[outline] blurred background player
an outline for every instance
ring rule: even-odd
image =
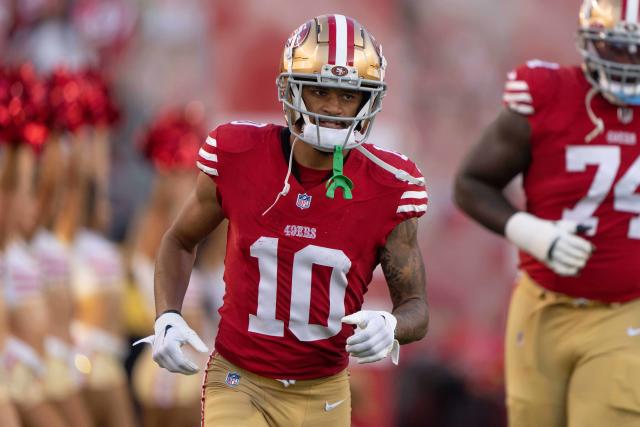
[[[638,144],[640,92],[640,34],[638,0],[585,0],[580,10],[579,49],[583,59],[582,66],[566,67],[535,59],[509,73],[503,98],[506,108],[486,130],[462,166],[456,182],[456,200],[462,209],[486,228],[503,235],[520,249],[520,277],[512,297],[506,334],[506,371],[509,424],[513,426],[538,425],[543,426],[635,425],[640,423],[640,386],[635,373],[640,367],[640,287],[637,279],[640,272],[640,196],[636,193],[640,182],[640,148]],[[503,195],[504,186],[522,172],[527,209],[519,212]]]
[[[421,339],[427,331],[428,318],[423,260],[416,242],[417,220],[426,210],[427,196],[420,170],[405,156],[363,142],[367,138],[387,87],[384,82],[386,63],[380,44],[356,20],[342,15],[323,15],[305,22],[290,37],[283,52],[278,87],[279,100],[283,103],[288,127],[248,122],[232,122],[214,129],[200,149],[197,164],[201,171],[194,191],[161,243],[156,270],[156,312],[155,335],[150,337],[155,362],[172,371],[193,375],[199,368],[182,354],[180,347],[187,342],[201,352],[208,349],[179,314],[198,243],[227,218],[229,226],[225,271],[226,290],[215,348],[208,363],[203,386],[203,425],[351,425],[351,408],[347,367],[349,353],[363,363],[379,361],[390,355],[397,364],[399,345]],[[393,301],[393,312],[361,310],[364,294],[377,264],[381,263]],[[362,233],[362,223],[369,223],[368,233]]]
[[[140,146],[141,151],[154,167],[155,175],[149,200],[131,230],[133,251],[129,261],[133,277],[144,303],[144,308],[151,325],[155,315],[153,291],[154,281],[154,265],[161,238],[174,220],[194,185],[197,174],[193,167],[200,144],[206,134],[202,126],[203,112],[200,103],[194,101],[181,108],[175,108],[158,115],[146,132]],[[200,421],[201,377],[176,374],[161,368],[152,361],[151,347],[147,347],[137,361],[133,371],[133,387],[136,397],[142,408],[142,426],[147,427],[188,427],[198,425]],[[206,287],[213,287],[208,278],[217,276],[196,268],[192,273],[182,308],[182,315],[200,336],[212,337],[212,313],[207,312]],[[204,366],[207,356],[186,348],[185,353],[200,366]]]

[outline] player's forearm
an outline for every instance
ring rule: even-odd
[[[397,319],[395,337],[402,344],[412,342],[423,338],[427,332],[429,320],[429,316],[426,292],[426,276],[423,258],[417,242],[417,218],[404,221],[397,226],[388,237],[387,243],[381,252],[380,262],[389,290],[394,309],[392,313]]]
[[[487,228],[496,233],[504,235],[504,231],[506,222],[517,210],[505,197],[502,190],[471,175],[463,173],[456,178],[455,185],[455,200],[460,209],[472,218]]]
[[[196,247],[187,247],[169,231],[163,238],[160,247],[157,258],[154,279],[154,290],[155,294],[156,316],[168,310],[181,310],[183,300],[186,292],[194,262],[196,253]]]
[[[421,298],[416,297],[405,301],[395,308],[392,313],[396,318],[398,322],[396,328],[395,337],[401,344],[405,344],[419,340],[425,337],[428,330],[429,320],[429,313],[428,304]]]

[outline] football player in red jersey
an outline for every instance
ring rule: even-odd
[[[535,59],[509,73],[503,100],[506,107],[485,131],[457,175],[455,194],[458,205],[480,224],[504,236],[520,249],[520,278],[512,296],[506,333],[506,381],[509,422],[510,426],[605,426],[640,425],[640,233],[640,146],[638,142],[640,103],[639,0],[585,0],[580,12],[579,47],[584,60],[581,67],[564,67]],[[503,188],[521,172],[527,201],[525,211],[519,211],[503,196]]]
[[[157,316],[154,335],[146,341],[153,343],[153,357],[160,365],[172,371],[193,374],[199,368],[183,356],[179,347],[187,342],[203,352],[208,348],[186,324],[179,313],[198,243],[225,219],[229,220],[225,270],[226,292],[215,347],[206,369],[203,390],[203,426],[350,426],[350,400],[347,367],[349,353],[361,363],[374,362],[390,355],[397,363],[398,345],[421,339],[427,331],[428,319],[423,261],[417,241],[417,220],[427,209],[427,195],[420,171],[406,156],[365,143],[385,92],[384,74],[386,65],[381,48],[370,33],[354,19],[340,15],[325,15],[310,20],[296,30],[285,45],[277,85],[289,127],[240,121],[225,124],[212,131],[199,151],[198,166],[201,171],[195,190],[162,241],[156,266],[155,296]],[[381,263],[393,303],[393,312],[360,310],[376,264]]]

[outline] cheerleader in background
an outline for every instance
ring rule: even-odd
[[[15,150],[11,150],[0,139],[0,257],[0,426],[7,427],[19,427],[20,423],[14,406],[10,399],[7,381],[7,375],[4,369],[5,351],[5,347],[9,334],[9,329],[7,312],[7,308],[5,304],[4,252],[7,230],[7,213],[12,209],[8,195],[8,190],[14,186],[10,181],[16,174],[12,170],[15,166]]]
[[[31,147],[23,144],[16,148],[17,177],[16,186],[12,196],[12,209],[8,213],[8,225],[9,231],[5,253],[5,279],[6,293],[11,332],[14,336],[9,339],[6,346],[5,363],[8,374],[8,383],[11,397],[16,404],[22,419],[27,426],[57,427],[66,425],[53,404],[47,400],[45,391],[46,363],[45,338],[49,335],[51,322],[44,290],[44,281],[37,261],[33,256],[28,243],[36,229],[37,205],[32,184],[35,170],[35,155]]]
[[[190,193],[196,178],[194,165],[200,142],[206,135],[201,125],[202,115],[201,103],[193,102],[183,109],[170,111],[159,116],[141,140],[141,150],[154,167],[155,173],[151,195],[147,204],[132,229],[130,267],[148,318],[155,319],[154,292],[154,266],[156,254],[162,237],[176,216],[185,199]],[[175,374],[160,368],[151,360],[151,347],[147,346],[137,360],[133,370],[133,381],[134,393],[142,408],[143,427],[189,427],[199,425],[200,417],[201,377]],[[205,288],[208,284],[206,276],[197,267],[193,272],[182,308],[182,315],[201,336],[212,338],[214,331],[206,311]],[[189,358],[203,367],[206,362],[207,355],[184,348]]]
[[[70,246],[71,264],[71,279],[76,308],[72,334],[77,346],[76,365],[82,374],[83,393],[89,406],[95,425],[99,427],[129,427],[135,425],[133,409],[123,364],[126,347],[123,337],[123,321],[122,310],[125,281],[122,258],[118,247],[104,236],[110,220],[110,204],[108,196],[109,164],[109,138],[106,123],[97,122],[91,129],[85,128],[75,136],[71,144],[69,176],[63,204],[55,228]]]
[[[46,126],[48,110],[46,86],[39,80],[30,66],[22,65],[16,69],[3,73],[2,84],[7,84],[12,88],[0,102],[4,106],[9,106],[6,122],[2,124],[2,137],[9,143],[7,153],[10,172],[6,175],[8,204],[12,207],[6,211],[5,274],[5,294],[11,334],[6,343],[4,361],[10,397],[15,403],[24,424],[29,427],[62,427],[67,425],[52,403],[48,401],[45,391],[46,357],[45,338],[50,332],[50,321],[43,280],[39,266],[32,254],[29,243],[49,206],[51,187],[46,185],[38,189],[36,185],[36,152],[40,152],[49,134]],[[48,177],[42,176],[44,182]]]
[[[65,187],[64,176],[68,162],[64,155],[61,141],[56,138],[46,144],[40,163],[40,194],[44,191],[52,195],[49,205],[53,208],[43,212],[44,226],[40,227],[31,243],[33,253],[37,260],[42,273],[50,320],[50,334],[45,338],[46,362],[45,391],[47,398],[54,402],[70,425],[76,427],[89,427],[93,426],[86,404],[80,394],[80,374],[75,365],[75,351],[70,329],[74,311],[70,279],[70,250],[51,230],[60,209],[60,202]],[[43,189],[51,186],[49,192]]]

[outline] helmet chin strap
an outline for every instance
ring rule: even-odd
[[[604,131],[604,121],[599,117],[595,114],[591,106],[591,102],[593,98],[599,91],[598,87],[592,86],[586,96],[585,101],[586,109],[589,117],[595,127],[589,134],[585,136],[585,142],[589,143],[597,136]]]
[[[288,164],[288,168],[287,173],[285,177],[283,187],[276,197],[275,201],[262,213],[262,216],[266,215],[277,203],[280,197],[283,197],[287,195],[290,189],[289,179],[291,174],[292,168],[294,148],[298,138],[294,138],[291,148]]]

